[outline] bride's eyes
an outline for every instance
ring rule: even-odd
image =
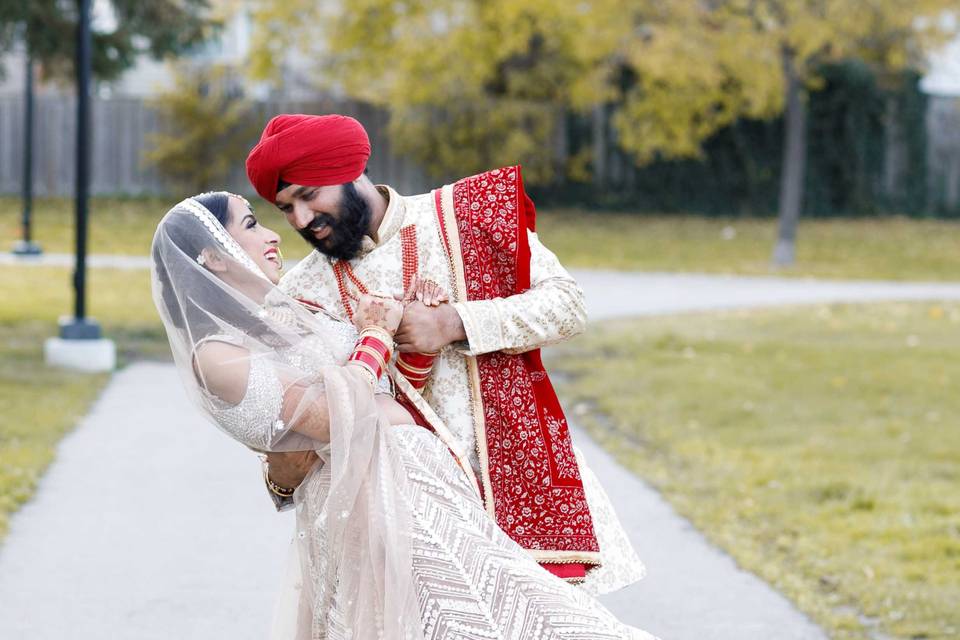
[[[248,216],[246,225],[245,229],[251,229],[257,226],[258,222],[255,217],[249,216]]]

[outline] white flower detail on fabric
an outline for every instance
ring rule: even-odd
[[[205,265],[206,260],[203,254],[201,252],[196,258],[196,262],[201,266]]]

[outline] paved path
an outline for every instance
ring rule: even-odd
[[[929,283],[915,282],[829,280],[795,278],[731,276],[707,274],[639,273],[595,270],[571,270],[584,289],[591,320],[628,316],[655,315],[711,310],[841,302],[870,302],[900,300],[960,300],[960,282]]]
[[[56,460],[43,479],[35,498],[13,517],[10,534],[0,552],[0,638],[40,640],[249,640],[266,638],[271,609],[293,523],[289,513],[275,513],[259,478],[259,462],[250,452],[229,441],[190,406],[174,367],[166,364],[137,364],[118,372],[89,415],[61,442]]]
[[[5,252],[0,252],[0,265],[7,266],[67,267],[74,267],[75,259],[72,254],[46,253],[34,256],[20,256]],[[111,268],[128,270],[149,269],[151,260],[146,256],[90,254],[87,258],[87,265],[92,268]]]
[[[10,534],[0,551],[0,637],[43,639],[257,639],[265,636],[292,525],[291,515],[274,513],[263,491],[255,458],[204,422],[188,404],[172,365],[136,364],[118,373],[89,415],[59,446],[58,458],[44,478],[35,498],[13,518]],[[826,637],[785,599],[712,546],[649,487],[621,467],[577,429],[575,438],[610,494],[650,571],[647,580],[604,599],[622,618],[672,640],[819,640]],[[764,278],[576,272],[585,289],[592,318],[762,305],[885,299],[960,299],[960,284],[836,283]]]
[[[580,269],[571,270],[587,293],[591,320],[625,316],[650,315],[708,310],[834,302],[865,302],[895,300],[960,300],[960,282],[921,282],[826,280],[799,278],[732,276],[709,274],[644,273]],[[70,254],[46,254],[24,257],[0,252],[0,266],[38,266],[73,267],[74,257]],[[147,256],[94,254],[88,257],[88,267],[129,270],[148,269],[151,263]],[[286,268],[294,266],[296,261],[291,261]]]

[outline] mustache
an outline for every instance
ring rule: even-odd
[[[370,223],[372,213],[369,205],[357,192],[352,183],[346,183],[343,187],[343,194],[337,211],[338,217],[328,213],[315,213],[314,219],[299,232],[303,239],[321,253],[331,258],[348,260],[357,256],[362,246],[362,240]],[[318,240],[313,233],[326,224],[331,232],[322,240]]]
[[[334,218],[329,214],[319,214],[314,219],[304,230],[310,232],[318,230],[325,225],[332,227],[336,226]]]

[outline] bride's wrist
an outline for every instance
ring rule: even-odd
[[[367,372],[375,384],[386,370],[392,356],[393,344],[393,339],[385,329],[375,326],[366,327],[361,331],[353,352],[348,360],[348,364],[361,367]]]
[[[345,366],[357,371],[358,373],[370,387],[372,389],[376,388],[378,383],[378,379],[368,366],[350,360]]]
[[[358,341],[363,339],[365,336],[369,336],[380,339],[391,351],[394,344],[393,332],[379,325],[373,324],[364,326],[359,330]]]

